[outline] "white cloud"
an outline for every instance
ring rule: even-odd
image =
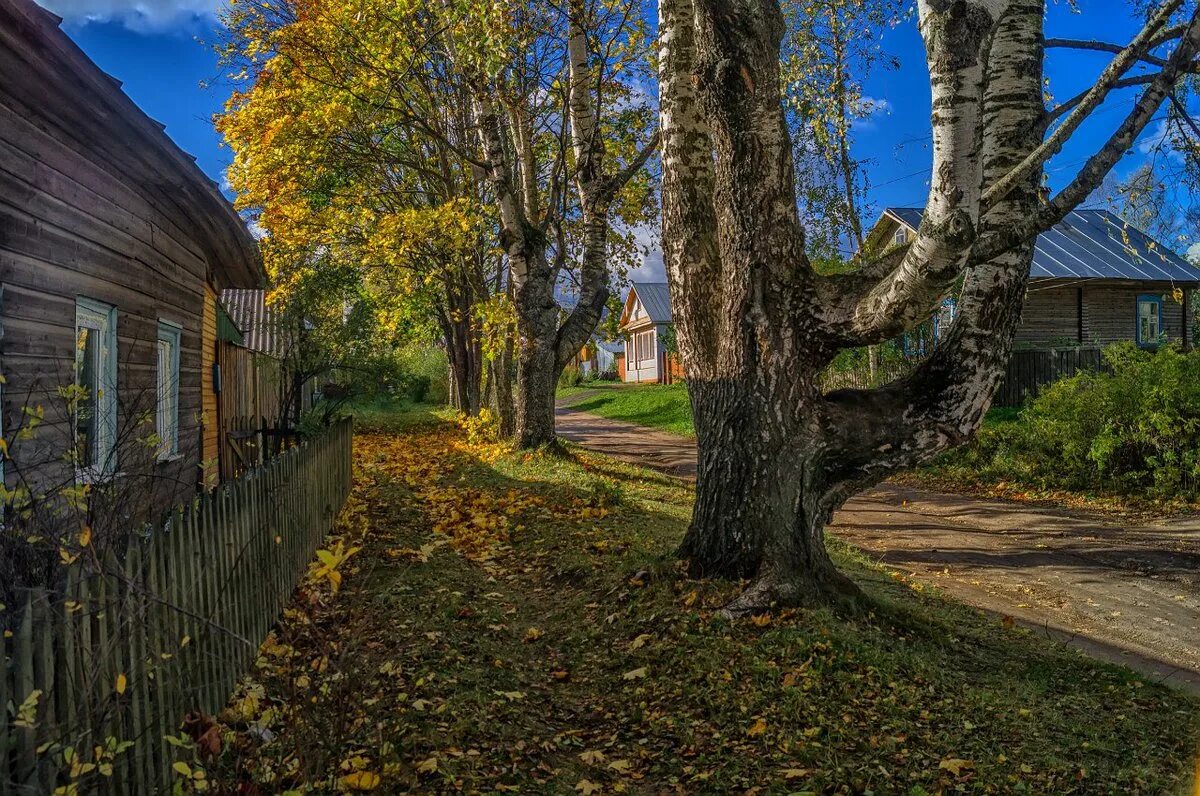
[[[92,22],[118,22],[130,29],[139,32],[159,32],[206,17],[214,16],[225,0],[37,0],[41,5],[61,17],[69,24],[86,24]]]
[[[665,268],[659,235],[657,229],[643,224],[633,230],[639,248],[643,254],[642,263],[638,266],[629,270],[627,276],[630,281],[649,282],[666,282]]]
[[[864,95],[858,102],[857,112],[858,116],[852,123],[852,129],[856,131],[866,131],[874,129],[876,125],[875,117],[882,115],[891,115],[892,107],[888,100]]]

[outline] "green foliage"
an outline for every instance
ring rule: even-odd
[[[678,340],[676,328],[673,324],[669,324],[661,328],[659,338],[667,354],[678,355]]]
[[[581,385],[584,381],[584,376],[580,368],[573,364],[568,364],[563,370],[560,375],[558,383],[560,387],[576,387]]]
[[[441,405],[449,402],[449,373],[447,357],[444,350],[436,346],[428,344],[411,344],[402,348],[398,356],[398,363],[409,382],[408,396],[413,402]]]
[[[1128,494],[1147,493],[1156,498],[1195,497],[1200,495],[1200,352],[1184,352],[1169,346],[1154,352],[1140,350],[1131,343],[1119,343],[1104,351],[1105,370],[1098,373],[1084,373],[1050,384],[1024,410],[1014,422],[987,423],[972,445],[942,460],[948,468],[974,471],[976,477],[1021,481],[1041,487],[1107,491]]]

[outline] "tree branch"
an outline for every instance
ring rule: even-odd
[[[1101,74],[1097,82],[1085,95],[1062,123],[1033,151],[1014,169],[988,187],[981,198],[981,215],[1031,173],[1039,169],[1046,160],[1060,152],[1065,143],[1090,115],[1093,110],[1102,103],[1117,81],[1140,59],[1145,55],[1155,34],[1168,22],[1171,16],[1182,4],[1182,0],[1167,0],[1128,45],[1110,63]]]
[[[1134,108],[1100,150],[1090,158],[1072,181],[1031,218],[989,235],[976,242],[972,256],[978,261],[989,260],[1052,227],[1060,221],[1101,184],[1105,176],[1133,144],[1174,88],[1176,81],[1200,50],[1200,8],[1193,14],[1178,45],[1169,58],[1166,66],[1157,74],[1140,96]]]

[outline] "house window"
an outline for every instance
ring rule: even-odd
[[[1136,332],[1136,341],[1139,346],[1154,346],[1159,343],[1163,334],[1162,305],[1162,296],[1145,294],[1138,296],[1137,303]]]
[[[648,331],[637,334],[638,342],[637,352],[639,362],[653,361],[655,359],[654,342],[654,331]]]
[[[945,339],[948,334],[957,315],[956,299],[949,297],[942,301],[939,311],[933,317],[933,338],[935,345]]]
[[[115,445],[117,418],[116,383],[116,310],[111,306],[81,298],[77,302],[75,361],[75,384],[77,391],[74,401],[74,437],[77,465],[82,472],[94,475],[112,473],[115,463]]]
[[[175,324],[160,319],[157,338],[157,376],[156,431],[159,441],[158,459],[163,460],[178,455],[179,419],[179,392],[180,346],[181,328]]]
[[[908,242],[908,231],[906,227],[901,226],[896,229],[894,234],[893,243],[896,245],[902,245]]]

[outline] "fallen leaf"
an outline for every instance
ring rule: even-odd
[[[939,764],[939,769],[947,771],[956,777],[962,776],[962,771],[973,769],[975,764],[972,761],[958,758],[944,758]]]
[[[423,774],[434,773],[438,770],[438,759],[435,757],[431,757],[419,763],[417,767],[418,772]]]
[[[752,726],[748,729],[746,734],[751,737],[755,737],[763,734],[767,728],[767,723],[763,717],[758,717]]]
[[[124,694],[127,688],[127,677],[124,673],[120,673],[116,676],[115,685],[116,694]]]
[[[586,779],[581,779],[575,786],[575,790],[584,796],[589,796],[603,791],[601,786]]]
[[[652,640],[653,636],[649,634],[640,634],[631,642],[630,647],[631,650],[636,650],[644,646],[648,642]]]
[[[375,790],[380,784],[380,776],[374,772],[368,771],[356,771],[341,778],[340,783],[346,790],[363,792]]]
[[[603,764],[607,758],[604,752],[597,750],[588,750],[579,754],[580,760],[586,764],[591,765],[596,765]]]
[[[629,681],[644,678],[647,674],[647,667],[641,667],[627,672],[623,675],[623,679]]]

